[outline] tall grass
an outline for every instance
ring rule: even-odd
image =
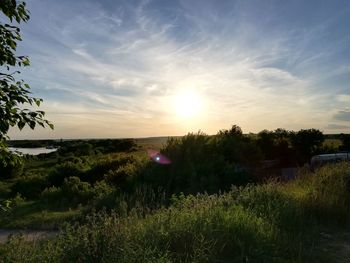
[[[162,207],[156,210],[140,211],[140,207],[129,210],[126,216],[102,212],[89,216],[86,223],[78,225],[67,225],[58,236],[53,239],[29,243],[18,237],[12,238],[8,243],[1,247],[0,254],[3,262],[329,262],[330,258],[319,249],[319,234],[327,223],[345,225],[349,217],[350,197],[349,192],[350,166],[348,162],[322,168],[314,173],[304,173],[296,180],[285,184],[273,182],[262,185],[235,188],[225,193],[210,195],[206,194],[173,196],[170,207]]]

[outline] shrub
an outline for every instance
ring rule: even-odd
[[[183,192],[187,194],[191,193],[204,192],[214,193],[220,190],[229,190],[232,184],[241,185],[248,183],[251,179],[248,166],[240,164],[236,158],[227,158],[233,151],[225,151],[226,144],[220,139],[200,133],[194,134],[189,134],[180,138],[170,138],[160,152],[170,159],[171,164],[167,165],[163,165],[156,163],[150,163],[142,171],[139,180],[147,184],[163,187],[168,194]],[[233,148],[235,152],[248,149],[243,147]],[[221,136],[230,136],[230,132],[224,135]],[[242,138],[242,134],[237,138]]]
[[[119,185],[124,182],[128,177],[132,177],[136,172],[136,166],[132,163],[126,163],[125,165],[121,166],[120,166],[115,170],[110,170],[104,175],[104,179],[109,183],[116,185]]]
[[[116,158],[110,157],[100,160],[94,164],[93,164],[92,168],[83,175],[82,179],[89,182],[93,183],[97,181],[103,180],[105,178],[105,174],[109,173],[111,171],[113,172],[118,170],[121,167],[135,162],[135,158],[132,156],[120,156]]]
[[[26,198],[33,199],[39,197],[41,192],[47,187],[49,186],[48,178],[44,176],[40,175],[31,175],[27,176],[19,177],[11,188],[11,192],[14,193],[21,193],[22,196]]]
[[[42,200],[47,204],[58,204],[60,201],[61,203],[62,195],[61,188],[53,186],[44,189],[41,194],[41,200]]]
[[[74,162],[70,161],[65,162],[61,164],[56,165],[53,170],[54,171],[51,171],[48,178],[50,185],[55,186],[61,186],[65,179],[66,178],[74,176],[77,177],[81,177],[84,173],[86,168],[84,164],[81,159],[75,159],[75,161]]]
[[[48,202],[52,202],[57,205],[59,204],[62,205],[75,206],[80,203],[84,204],[88,202],[92,197],[94,193],[93,189],[89,183],[80,181],[79,177],[69,177],[64,179],[64,181],[61,187],[53,187],[47,188],[43,191],[41,196],[44,201]]]
[[[8,162],[6,165],[2,162],[0,162],[0,179],[4,179],[13,178],[19,177],[23,173],[24,163],[23,157],[20,158],[20,160],[17,156],[18,160],[17,158],[18,161],[14,163],[15,162]]]

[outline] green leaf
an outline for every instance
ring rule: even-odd
[[[17,125],[20,130],[22,130],[25,125],[25,123],[21,121],[20,122],[19,121]]]
[[[25,58],[22,62],[24,66],[29,66],[30,64],[29,59],[27,58]]]
[[[33,129],[35,128],[36,124],[36,122],[34,121],[30,121],[29,124],[30,128]]]

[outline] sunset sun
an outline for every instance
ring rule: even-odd
[[[176,95],[174,102],[174,105],[177,116],[181,118],[191,118],[195,117],[200,113],[201,107],[201,101],[200,96],[195,92],[190,90],[188,91],[183,91]]]

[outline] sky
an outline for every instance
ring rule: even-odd
[[[27,6],[31,13],[31,18],[27,24],[21,24],[23,39],[18,48],[18,54],[29,55],[31,66],[23,69],[21,77],[29,83],[34,96],[45,99],[41,109],[46,111],[46,117],[54,123],[56,130],[38,128],[33,131],[12,129],[9,134],[12,139],[57,138],[118,138],[181,135],[200,130],[208,134],[215,134],[218,130],[230,128],[234,124],[239,125],[245,133],[282,128],[293,130],[316,128],[326,133],[350,132],[350,1],[298,0],[283,1],[277,0],[219,0],[215,1],[195,0],[95,0],[27,0]]]

